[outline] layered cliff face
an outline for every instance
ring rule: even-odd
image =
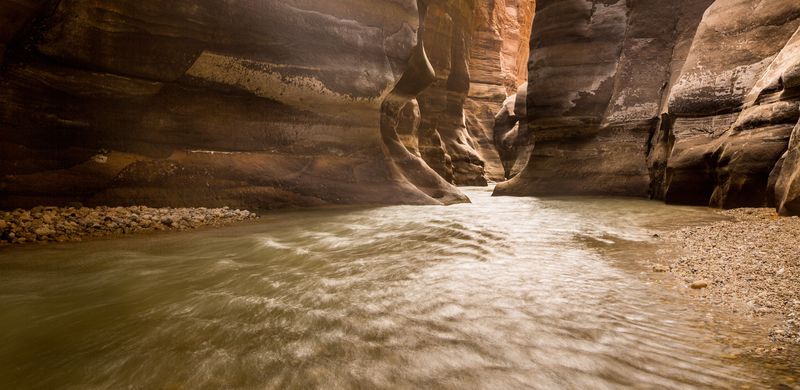
[[[389,0],[360,4],[359,0],[307,1],[151,2],[23,0],[0,2],[0,161],[0,208],[69,203],[272,207],[332,203],[449,203],[467,200],[452,184],[473,185],[515,177],[497,188],[497,194],[527,195],[582,194],[650,196],[672,202],[726,207],[774,205],[787,214],[800,212],[800,3],[790,0],[683,0],[668,2],[649,0],[494,0]],[[527,49],[533,50],[526,72]]]
[[[494,119],[493,135],[494,143],[502,164],[505,178],[512,178],[517,175],[526,167],[534,146],[533,138],[527,126],[527,103],[528,83],[520,86],[516,93],[505,100],[501,109]]]
[[[513,175],[503,162],[510,158],[500,151],[495,129],[495,118],[508,104],[509,99],[516,102],[520,85],[524,85],[528,78],[527,65],[529,54],[531,30],[536,6],[536,0],[498,0],[480,2],[476,10],[475,37],[470,53],[469,67],[471,76],[468,96],[465,102],[466,126],[475,146],[476,153],[485,163],[485,176],[490,180],[500,182]],[[509,130],[514,132],[518,122],[514,122]],[[519,153],[527,159],[526,149]]]
[[[3,65],[0,126],[3,166],[0,170],[0,208],[67,203],[107,204],[280,206],[332,203],[447,203],[466,200],[451,184],[478,185],[505,177],[493,140],[493,116],[526,77],[527,46],[534,1],[397,0],[366,4],[351,0],[318,3],[304,0],[224,3],[179,1],[164,5],[149,2],[28,0],[0,2],[0,61]]]
[[[669,124],[671,152],[667,159],[663,188],[667,202],[707,204],[719,207],[762,206],[773,201],[768,178],[787,148],[790,134],[800,115],[798,110],[797,85],[792,85],[790,71],[798,67],[796,38],[792,38],[800,27],[800,2],[777,0],[758,2],[735,0],[718,0],[708,9],[695,37],[689,57],[669,97]],[[790,82],[783,83],[785,73]]]
[[[420,120],[416,137],[407,138],[412,149],[417,148],[421,156],[445,179],[459,185],[486,185],[488,180],[504,180],[505,176],[500,157],[495,146],[493,133],[494,117],[507,97],[516,94],[517,86],[528,78],[525,66],[528,56],[529,39],[535,2],[531,0],[477,1],[430,0],[422,35],[426,50],[436,76],[435,82],[418,97]]]
[[[800,26],[800,4],[793,0],[639,1],[539,0],[533,33],[528,96],[528,129],[535,138],[535,147],[528,165],[518,177],[498,188],[498,194],[588,194],[650,196],[674,203],[705,204],[719,207],[762,206],[776,201],[782,210],[789,210],[798,192],[794,185],[795,145],[787,152],[791,132],[798,120],[798,88],[792,81],[798,67],[797,31]]]
[[[655,1],[639,1],[539,0],[537,4],[529,64],[528,129],[535,137],[536,145],[526,168],[514,179],[498,188],[499,194],[602,194],[647,195],[650,177],[645,157],[649,138],[656,124],[668,80],[682,53],[681,43],[692,34],[710,0],[665,2]]]
[[[322,2],[301,0],[235,1],[43,1],[0,2],[0,53],[3,63],[0,79],[0,160],[0,208],[71,203],[104,204],[191,205],[264,207],[329,203],[449,203],[467,200],[464,196],[405,147],[398,136],[409,102],[413,118],[415,98],[436,80],[418,34],[428,10],[414,0],[334,0]]]
[[[472,41],[472,31],[475,0],[434,0],[429,2],[422,34],[423,42],[435,76],[434,82],[417,97],[421,116],[418,133],[418,137],[421,156],[432,168],[449,182],[460,184],[471,182],[476,177],[482,177],[484,173],[469,162],[473,161],[471,150],[463,144],[465,130],[464,121],[464,104],[470,77],[467,61],[468,57],[467,49]]]

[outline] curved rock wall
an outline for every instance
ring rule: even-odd
[[[671,153],[668,157],[663,187],[664,197],[670,203],[708,204],[719,207],[762,206],[772,202],[768,179],[778,160],[787,149],[790,134],[800,115],[795,86],[784,84],[781,80],[786,67],[797,66],[796,57],[798,47],[790,41],[800,27],[800,3],[789,0],[752,1],[738,0],[717,0],[707,11],[694,40],[691,51],[678,81],[671,90],[669,104]]]
[[[520,86],[516,94],[509,97],[504,101],[503,106],[494,119],[493,137],[504,171],[504,177],[513,178],[523,170],[527,164],[534,146],[533,140],[527,125],[527,102],[528,84],[526,83]]]
[[[513,175],[505,167],[503,153],[498,151],[500,144],[496,144],[495,125],[495,116],[504,108],[506,99],[516,99],[518,87],[527,81],[527,63],[529,58],[531,27],[533,22],[536,4],[536,0],[497,0],[480,2],[476,8],[476,26],[474,42],[470,51],[469,67],[471,76],[468,96],[465,103],[466,126],[473,143],[475,152],[484,162],[486,179],[499,182]]]
[[[535,137],[536,145],[526,168],[512,180],[498,187],[498,194],[522,195],[579,194],[647,195],[650,179],[646,158],[649,139],[655,128],[668,81],[680,58],[682,37],[692,34],[705,8],[712,1],[646,1],[538,0],[531,44],[531,59],[529,64],[528,129]]]
[[[422,35],[427,54],[435,74],[435,81],[417,97],[420,108],[421,118],[418,135],[422,156],[432,168],[449,182],[463,185],[470,183],[477,177],[483,177],[482,169],[477,169],[469,162],[473,161],[469,148],[463,147],[464,134],[466,130],[464,124],[464,101],[467,93],[470,76],[468,65],[468,48],[472,41],[472,31],[475,0],[431,0],[429,4]]]
[[[528,57],[528,45],[535,1],[529,0],[468,1],[437,0],[430,1],[423,33],[426,51],[436,74],[436,81],[418,97],[421,119],[418,131],[419,151],[428,164],[447,180],[459,185],[472,185],[485,186],[488,180],[504,180],[504,171],[493,138],[494,117],[509,94],[514,96],[518,85],[528,79],[525,67]]]
[[[730,207],[774,204],[784,213],[800,213],[798,131],[800,116],[800,4],[792,0],[538,0],[467,0],[353,0],[181,1],[158,2],[21,0],[0,2],[0,208],[69,203],[271,207],[333,203],[452,203],[466,200],[451,183],[477,185],[514,176],[496,192],[521,195],[588,194],[650,196],[671,202]],[[534,13],[527,90],[516,91],[527,79],[523,71],[528,28]]]
[[[774,203],[788,214],[799,197],[794,178],[797,170],[795,142],[789,148],[789,139],[800,115],[799,86],[793,82],[798,70],[798,29],[800,25],[800,3],[793,0],[715,0],[666,2],[651,0],[538,0],[531,47],[532,53],[529,66],[528,127],[535,140],[534,150],[523,173],[498,188],[497,193],[515,195],[586,194],[649,196],[673,203],[704,204],[719,207],[758,206]]]
[[[0,2],[0,54],[3,64],[0,80],[0,208],[60,205],[71,203],[170,206],[188,205],[266,207],[331,203],[450,203],[467,199],[401,143],[403,108],[436,79],[419,38],[421,20],[424,25],[427,3],[414,0],[347,0],[187,1],[24,1]]]

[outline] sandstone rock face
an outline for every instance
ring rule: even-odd
[[[782,112],[778,113],[770,111],[763,116],[783,124],[778,126],[781,130],[786,128],[785,123],[791,123],[792,117],[796,117],[800,104],[800,28],[770,66],[764,77],[759,80],[756,87],[746,98],[747,104],[753,104],[762,101],[771,101],[776,99],[789,101],[763,105],[767,107],[783,108]],[[773,200],[779,212],[784,215],[800,215],[800,119],[792,131],[786,153],[782,156],[771,173],[767,191],[768,200]],[[746,123],[768,127],[773,124],[762,121],[751,120]]]
[[[649,196],[673,203],[704,204],[719,207],[762,206],[775,201],[786,211],[794,198],[792,177],[797,168],[788,147],[790,134],[798,121],[798,53],[797,32],[800,25],[800,3],[792,0],[640,1],[540,0],[537,5],[529,65],[528,126],[536,144],[526,169],[511,181],[498,187],[498,194],[588,194]]]
[[[536,145],[526,168],[512,180],[498,187],[498,194],[602,194],[647,196],[650,176],[646,160],[649,139],[656,126],[667,83],[681,53],[681,43],[685,36],[690,36],[709,1],[677,1],[673,2],[639,1],[539,0],[537,4],[529,64],[528,129],[535,137]]]
[[[502,108],[495,118],[493,133],[494,141],[502,163],[505,177],[512,178],[519,174],[526,166],[534,145],[532,137],[527,125],[527,101],[528,83],[520,86],[516,94],[506,98]]]
[[[785,215],[800,215],[800,121],[792,133],[788,150],[775,167],[770,178],[775,203],[780,214]]]
[[[0,58],[3,67],[0,76],[0,160],[0,208],[27,207],[39,204],[60,205],[76,202],[120,205],[269,207],[331,203],[407,203],[432,204],[465,201],[465,197],[404,145],[401,134],[409,131],[403,119],[410,116],[413,134],[415,107],[425,108],[418,96],[436,80],[421,37],[428,3],[414,0],[331,0],[322,2],[301,0],[231,1],[43,1],[25,0],[0,3]]]
[[[707,11],[694,40],[689,56],[678,80],[671,90],[669,100],[670,129],[672,149],[667,161],[663,187],[665,200],[675,203],[708,204],[719,207],[763,206],[770,202],[768,179],[777,162],[786,150],[790,134],[800,115],[794,86],[782,84],[782,76],[796,61],[797,45],[790,42],[800,26],[800,2],[777,0],[757,2],[734,0],[717,0]]]
[[[464,103],[470,79],[467,49],[471,43],[475,1],[434,0],[429,2],[428,9],[422,33],[422,38],[435,75],[435,80],[432,85],[422,92],[418,98],[421,115],[419,130],[419,140],[423,159],[438,173],[448,181],[457,184],[472,184],[483,177],[482,165],[472,163],[478,159],[469,145],[464,122]]]
[[[528,56],[528,39],[533,16],[534,1],[465,1],[439,0],[430,2],[422,35],[426,50],[436,76],[435,82],[418,97],[421,119],[418,130],[418,143],[421,155],[432,168],[447,180],[459,185],[486,185],[488,180],[504,180],[504,175],[500,159],[493,141],[494,117],[509,93],[514,94],[519,83],[528,77],[523,68]]]
[[[508,99],[515,100],[519,86],[527,81],[527,63],[529,55],[529,42],[536,4],[536,0],[498,0],[478,2],[476,9],[475,22],[476,27],[469,59],[470,79],[469,91],[465,104],[466,126],[474,145],[475,153],[484,161],[485,175],[489,180],[501,182],[508,178],[508,170],[503,166],[508,164],[498,150],[502,146],[495,143],[495,118],[506,106],[504,102]],[[526,154],[523,159],[528,160]]]

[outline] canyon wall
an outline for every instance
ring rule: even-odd
[[[686,54],[685,42],[690,41],[696,27],[711,0],[645,1],[538,0],[533,31],[529,69],[527,116],[528,131],[535,137],[535,146],[527,167],[512,180],[498,187],[497,194],[554,195],[561,194],[648,195],[650,176],[646,160],[648,141],[657,121],[666,90],[665,84]]]
[[[446,180],[455,184],[485,186],[489,180],[502,181],[505,177],[501,159],[495,146],[494,131],[494,118],[509,95],[514,96],[518,86],[527,79],[527,65],[530,29],[533,20],[535,0],[500,0],[496,1],[454,0],[430,1],[422,34],[427,54],[436,75],[436,81],[416,99],[421,113],[414,138],[407,133],[406,143],[412,150],[416,149],[421,157]],[[413,116],[407,116],[407,123],[412,123]]]
[[[800,25],[800,3],[793,0],[722,0],[680,1],[628,0],[606,1],[578,0],[538,0],[531,44],[527,106],[527,126],[536,143],[525,170],[512,180],[498,187],[497,194],[520,195],[552,195],[575,194],[650,196],[672,203],[703,204],[719,207],[760,206],[775,203],[785,214],[793,211],[800,194],[795,178],[797,171],[797,142],[789,140],[800,116],[798,98],[798,29]]]
[[[467,201],[453,185],[479,185],[505,177],[493,140],[494,114],[526,78],[527,44],[534,11],[534,0],[393,0],[277,1],[173,1],[166,5],[155,1],[125,2],[109,0],[0,0],[0,192],[0,208],[77,203],[270,207],[335,203],[447,203]]]
[[[667,158],[662,188],[665,200],[674,203],[708,204],[718,207],[763,206],[774,201],[774,192],[768,178],[781,157],[787,150],[790,135],[800,116],[797,84],[792,82],[790,73],[798,71],[796,33],[800,27],[800,3],[789,0],[766,0],[758,2],[735,0],[717,0],[707,11],[694,40],[689,56],[678,80],[670,92],[668,112],[671,152]]]
[[[420,36],[430,2],[411,0],[331,0],[201,1],[17,0],[0,2],[0,104],[0,208],[77,203],[124,205],[273,207],[333,203],[392,203],[438,204],[467,201],[460,192],[404,146],[400,135],[410,110],[413,124],[417,96],[437,80]],[[462,4],[430,1],[434,20],[442,8],[453,7],[470,14],[472,8]]]
[[[471,76],[468,95],[465,102],[466,126],[477,154],[485,164],[485,175],[488,180],[500,182],[511,176],[511,170],[504,167],[495,134],[495,117],[506,105],[506,99],[516,99],[518,88],[526,82],[528,77],[527,64],[529,56],[531,29],[535,13],[536,0],[496,0],[481,2],[476,10],[475,39],[470,52],[469,70]]]
[[[506,195],[553,195],[574,194],[648,196],[674,203],[728,207],[774,205],[785,214],[800,214],[800,3],[790,0],[538,0],[424,0],[246,1],[121,2],[112,0],[0,0],[0,208],[79,203],[267,207],[337,203],[366,204],[445,204],[468,201],[453,185],[480,185],[513,177],[495,191]]]

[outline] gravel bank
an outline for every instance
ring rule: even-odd
[[[246,210],[234,210],[227,208],[214,209],[200,208],[152,208],[137,206],[135,207],[62,208],[50,207],[39,207],[29,210],[17,210],[9,212],[0,212],[0,245],[19,244],[42,242],[61,242],[80,241],[86,238],[110,236],[152,231],[177,231],[194,229],[206,226],[220,226],[242,221],[256,219],[258,215]]]
[[[680,256],[670,256],[663,261],[664,265],[656,265],[653,270],[657,272],[672,272],[684,281],[688,287],[703,292],[698,295],[716,304],[722,304],[735,312],[758,317],[770,316],[779,320],[780,325],[770,330],[770,336],[775,343],[800,345],[800,218],[781,218],[771,209],[739,209],[720,212],[731,219],[704,226],[688,227],[668,234],[665,238],[681,249]]]

